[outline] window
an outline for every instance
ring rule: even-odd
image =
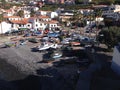
[[[12,23],[11,27],[15,26],[13,25]]]
[[[38,26],[36,23],[36,28]]]
[[[30,25],[27,26],[30,27]]]

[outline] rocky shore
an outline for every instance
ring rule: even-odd
[[[55,67],[54,67],[52,63],[40,63],[43,59],[43,55],[44,53],[37,52],[33,52],[32,49],[36,44],[27,43],[29,44],[27,45],[17,47],[5,48],[2,46],[1,45],[0,52],[0,77],[2,81],[3,79],[6,83],[10,84],[10,88],[6,89],[2,89],[5,90],[15,90],[13,89],[9,89],[11,88],[11,84],[15,89],[16,90],[73,90],[74,86],[74,83],[72,79],[74,75],[72,74],[75,74],[76,76],[77,69],[76,65],[70,65],[66,66],[68,65],[59,68]],[[0,87],[2,87],[1,85]]]

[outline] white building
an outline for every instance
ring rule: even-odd
[[[91,13],[95,11],[92,9],[79,9],[78,12],[84,15],[89,15],[87,14]]]
[[[58,23],[58,21],[50,20],[52,21],[48,22],[48,26],[50,30],[57,28],[59,28]]]
[[[45,11],[41,10],[40,9],[39,14],[45,16],[49,14],[50,13],[52,12],[50,11]]]
[[[101,22],[105,19],[102,17],[97,17],[96,16],[95,21],[100,22]]]
[[[0,34],[2,34],[6,32],[11,30],[11,24],[4,21],[0,23]]]
[[[58,17],[58,13],[56,12],[52,12],[47,15],[51,18],[53,18]]]
[[[33,23],[33,28],[36,30],[46,30],[44,29],[49,28],[50,30],[54,28],[58,28],[59,26],[58,25],[58,21],[52,20],[50,17],[46,16],[37,16],[39,17],[34,17],[33,20],[32,25]]]
[[[20,28],[31,28],[32,27],[31,23],[29,23],[27,18],[22,18],[18,16],[8,16],[10,17],[5,17],[7,21],[11,24],[11,29],[9,30],[18,30]]]
[[[41,30],[45,30],[47,28],[51,29],[49,30],[56,28],[60,27],[59,26],[59,22],[55,20],[53,20],[48,16],[39,16],[28,18],[22,18],[18,16],[8,16],[10,17],[5,17],[7,22],[10,22],[8,23],[12,26],[9,27],[11,31],[12,30],[25,29],[29,28],[27,29]],[[5,25],[4,28],[6,28]]]
[[[24,10],[24,18],[30,18],[30,13],[32,12]]]
[[[4,16],[13,16],[15,13],[13,9],[8,9],[10,10],[5,10],[4,12]]]
[[[120,75],[120,43],[119,45],[114,47],[114,51],[113,56],[111,68],[118,74]]]
[[[103,11],[102,15],[109,15],[113,14],[117,12],[120,13],[120,5],[112,5],[108,7],[108,10]]]

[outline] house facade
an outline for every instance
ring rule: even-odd
[[[2,34],[8,31],[11,31],[11,24],[4,21],[0,23],[0,34]]]
[[[59,13],[59,17],[60,21],[64,22],[68,21],[68,19],[72,18],[74,14],[73,11],[69,10],[71,11],[67,10],[69,11],[62,10],[64,11],[61,11],[60,15]]]
[[[59,22],[55,20],[52,20],[49,16],[45,16],[39,15],[41,16],[37,16],[28,18],[22,18],[18,16],[12,16],[4,17],[9,24],[10,24],[9,29],[12,30],[17,30],[25,28],[27,29],[40,30],[45,30],[47,28],[50,30],[60,27],[59,24]]]
[[[44,29],[49,28],[50,30],[54,28],[58,28],[59,26],[58,27],[59,22],[54,20],[53,20],[47,16],[37,16],[39,17],[34,17],[33,20],[33,24],[32,24],[34,29],[37,30],[46,30]]]
[[[4,11],[4,16],[12,16],[16,13],[15,12],[13,9],[9,9]]]
[[[105,15],[109,15],[113,14],[117,12],[118,13],[120,13],[120,5],[113,5],[109,6],[106,10],[103,11],[102,15],[104,16]]]

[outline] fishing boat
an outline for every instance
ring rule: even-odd
[[[44,43],[40,43],[42,44],[36,47],[38,48],[35,48],[39,51],[41,51],[46,50],[50,48],[50,44],[49,44],[45,42]]]
[[[41,45],[37,47],[38,52],[39,51],[43,51],[46,50],[50,48],[52,48],[56,49],[57,48],[57,44],[47,42],[43,42],[42,44],[41,42]]]
[[[51,54],[51,58],[55,59],[58,58],[62,57],[62,55],[63,55],[61,51],[55,51]]]

